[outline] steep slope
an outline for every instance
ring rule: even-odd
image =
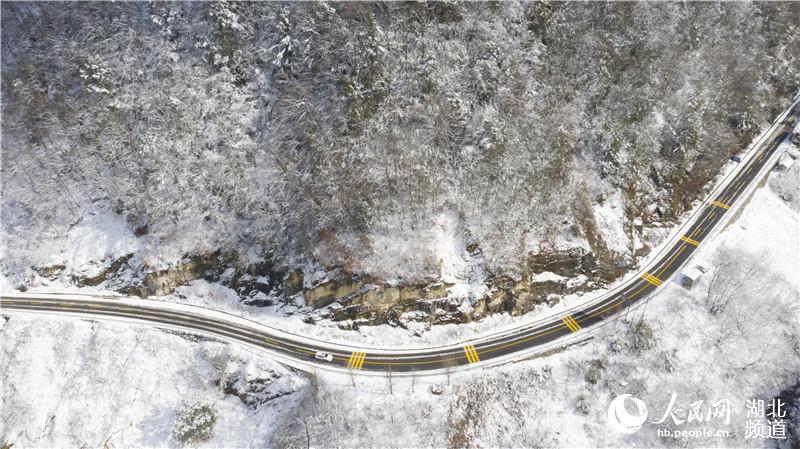
[[[522,285],[509,300],[500,297],[490,311],[524,312],[566,289],[561,283],[534,279],[578,278],[584,281],[568,291],[597,288],[629,269],[653,241],[642,234],[670,225],[700,195],[731,154],[739,150],[788,100],[800,80],[798,29],[800,4],[474,3],[435,2],[430,4],[128,3],[3,3],[2,193],[4,246],[3,271],[14,286],[38,285],[49,280],[143,294],[164,294],[195,278],[225,282],[251,305],[286,300],[304,287],[324,286],[304,299],[315,306],[337,299],[329,291],[356,291],[372,285],[401,289],[375,299],[384,307],[426,295],[454,304],[446,320],[464,321],[455,311],[503,285]],[[59,269],[71,264],[41,249],[63,242],[75,227],[90,226],[96,215],[102,221],[125,220],[140,249],[100,259],[103,268],[89,274]],[[378,308],[358,312],[370,322],[388,322],[393,316]]]

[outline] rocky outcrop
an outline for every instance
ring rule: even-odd
[[[303,293],[307,304],[317,309],[328,305],[334,302],[350,305],[358,305],[379,310],[386,310],[396,305],[410,301],[438,299],[447,296],[447,290],[451,285],[439,283],[401,286],[385,286],[373,284],[364,279],[351,279],[340,282],[331,280],[309,289]]]
[[[530,257],[527,270],[532,273],[551,272],[568,278],[580,275],[585,275],[598,281],[608,282],[614,280],[634,266],[635,261],[630,257],[605,250],[601,252],[595,251],[588,251],[581,249],[576,249],[569,251],[559,251],[537,254]]]
[[[277,398],[293,393],[293,390],[284,391],[274,386],[280,382],[281,375],[272,371],[268,371],[259,376],[255,376],[249,375],[241,370],[236,370],[231,372],[227,371],[223,372],[221,377],[216,381],[224,394],[238,397],[241,402],[251,409],[256,409],[261,405],[269,402]]]
[[[271,305],[274,297],[291,295],[301,291],[303,281],[302,271],[298,270],[288,273],[284,270],[278,269],[268,262],[242,264],[235,253],[217,251],[204,253],[187,257],[168,269],[153,271],[146,271],[140,282],[121,288],[125,293],[137,295],[142,297],[167,295],[172,293],[175,289],[196,280],[201,279],[211,282],[219,282],[236,291],[243,302],[248,305],[261,306]]]
[[[53,265],[41,267],[33,267],[33,270],[37,272],[41,276],[47,279],[52,280],[56,278],[65,270],[66,266],[62,264]]]
[[[594,288],[621,275],[633,265],[630,260],[610,254],[598,255],[594,252],[580,248],[569,251],[551,252],[533,255],[528,261],[526,272],[521,277],[491,276],[483,281],[486,293],[482,297],[469,299],[452,295],[453,284],[435,282],[404,285],[387,285],[363,276],[329,280],[305,289],[303,270],[277,269],[267,261],[242,265],[235,253],[210,252],[189,256],[168,269],[150,271],[140,266],[138,276],[125,276],[137,270],[131,254],[117,260],[96,276],[74,280],[81,285],[98,285],[102,283],[121,292],[143,297],[169,295],[177,288],[198,279],[221,283],[235,290],[244,304],[256,306],[267,306],[279,301],[287,301],[301,293],[306,305],[315,310],[305,320],[329,319],[340,322],[340,328],[354,329],[364,325],[388,324],[407,328],[450,323],[466,323],[494,313],[524,314],[543,304],[554,304],[563,295]],[[60,266],[39,269],[42,274],[58,275]],[[126,279],[124,286],[115,281],[115,276]]]
[[[566,294],[578,289],[577,286],[570,289],[565,281],[554,281],[550,280],[542,281],[536,281],[527,275],[517,282],[507,278],[495,282],[491,294],[479,301],[475,307],[476,311],[482,315],[494,313],[509,313],[516,316],[528,312],[538,305],[545,303],[553,303],[556,296]]]
[[[340,301],[352,295],[366,285],[367,281],[356,279],[348,279],[340,282],[331,280],[308,290],[304,294],[306,304],[312,307],[317,308],[326,306],[336,301]]]
[[[616,278],[634,265],[633,259],[610,254],[599,257],[593,252],[577,250],[534,255],[529,261],[527,272],[518,280],[503,275],[486,279],[487,294],[467,305],[468,300],[450,297],[451,284],[437,283],[398,286],[370,283],[368,279],[348,279],[341,281],[329,281],[304,291],[306,303],[318,310],[313,317],[342,321],[341,327],[349,329],[364,325],[387,324],[406,327],[412,322],[429,324],[460,323],[472,321],[493,313],[525,314],[541,304],[554,304],[561,296],[594,288]]]
[[[446,297],[451,284],[435,283],[426,285],[415,285],[396,287],[397,286],[385,287],[374,285],[362,292],[357,294],[352,298],[351,303],[357,304],[382,310],[387,310],[395,305],[419,301],[428,301]]]
[[[576,249],[571,251],[559,251],[536,254],[530,257],[528,264],[528,271],[534,273],[551,272],[563,277],[571,277],[579,274],[596,273],[599,267],[596,259],[594,253],[585,251],[580,249]]]
[[[113,261],[107,267],[94,276],[79,276],[73,277],[74,283],[80,287],[89,286],[96,286],[102,283],[115,274],[120,271],[123,266],[135,255],[132,254],[128,254]]]
[[[132,286],[126,288],[128,294],[134,294],[142,297],[167,295],[171,293],[178,287],[197,279],[217,280],[225,270],[226,265],[232,260],[232,256],[215,252],[209,252],[188,257],[168,269],[146,272],[140,284]]]
[[[221,283],[235,290],[245,305],[266,306],[302,294],[306,304],[315,311],[306,320],[328,319],[340,322],[342,327],[350,329],[365,325],[388,324],[403,327],[469,322],[494,313],[525,314],[541,304],[553,304],[563,295],[593,288],[624,273],[631,266],[626,259],[608,257],[598,258],[595,253],[577,249],[572,251],[554,252],[534,255],[529,259],[527,272],[517,279],[505,276],[490,277],[484,281],[487,293],[481,298],[469,300],[450,296],[453,284],[437,282],[402,285],[386,285],[365,277],[353,277],[332,280],[304,289],[304,276],[302,270],[280,270],[265,262],[242,265],[234,253],[210,252],[187,257],[168,269],[152,271],[139,267],[143,274],[129,278],[130,273],[137,270],[131,254],[116,260],[96,276],[74,279],[80,285],[98,285],[102,283],[121,292],[145,297],[171,294],[175,289],[198,279]],[[63,268],[57,266],[38,269],[43,276],[58,276]],[[123,286],[115,276],[126,279]],[[577,275],[583,281],[573,282]],[[541,273],[550,273],[542,278]]]
[[[288,295],[293,295],[298,293],[303,290],[304,278],[303,271],[299,269],[295,269],[288,274],[283,284],[284,289],[284,293]]]

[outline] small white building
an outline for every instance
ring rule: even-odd
[[[795,160],[788,152],[784,152],[779,158],[776,164],[775,169],[779,171],[786,171],[794,164]]]
[[[684,271],[682,274],[680,283],[682,287],[686,288],[687,290],[691,290],[696,282],[702,276],[704,272],[699,267],[695,266]]]

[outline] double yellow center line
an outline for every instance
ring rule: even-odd
[[[464,351],[467,359],[469,363],[476,363],[480,361],[480,359],[474,345],[466,345],[468,346],[464,346]]]
[[[563,317],[562,320],[567,327],[569,329],[573,332],[578,332],[581,328],[581,327],[578,323],[572,316],[568,315]]]
[[[683,236],[679,239],[694,246],[699,246],[700,242],[691,238],[688,236]]]
[[[645,272],[641,277],[647,282],[656,286],[661,286],[663,283],[663,281],[657,277],[649,273]]]
[[[711,202],[712,205],[719,207],[723,209],[730,209],[730,206],[717,200]]]
[[[364,363],[367,354],[364,352],[353,352],[350,357],[348,361],[347,369],[357,370],[361,369]]]

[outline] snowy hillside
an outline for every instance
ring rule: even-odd
[[[299,422],[311,429],[312,444],[343,447],[368,446],[407,447],[411,446],[488,447],[794,447],[800,443],[800,361],[798,324],[800,284],[797,261],[800,257],[800,207],[785,202],[770,187],[758,190],[738,220],[702,247],[697,259],[710,268],[690,292],[673,282],[646,303],[608,325],[590,342],[538,360],[520,362],[503,368],[466,373],[439,381],[445,385],[443,396],[431,396],[424,383],[393,379],[392,394],[389,390],[390,378],[375,380],[352,387],[343,382],[329,386],[299,409]],[[646,401],[653,422],[666,411],[672,392],[678,393],[673,413],[684,420],[695,402],[702,400],[703,414],[708,406],[726,398],[731,404],[730,424],[711,422],[648,424],[632,436],[617,433],[608,425],[606,414],[609,401],[619,394],[631,394]],[[757,399],[769,401],[780,396],[789,406],[787,428],[793,429],[787,439],[746,438],[747,400]],[[675,431],[709,428],[715,431],[729,431],[729,437],[658,437],[658,428]],[[769,185],[781,190],[796,185],[800,170],[796,163],[789,172],[771,174]],[[305,447],[297,423],[278,438],[287,447]]]
[[[557,2],[305,3],[236,2],[134,3],[4,3],[2,7],[2,141],[3,273],[12,287],[30,288],[54,281],[142,295],[163,295],[189,280],[207,278],[234,286],[243,302],[265,303],[259,292],[279,301],[324,281],[416,286],[456,283],[453,296],[472,301],[508,278],[523,282],[546,270],[570,278],[586,275],[588,283],[572,290],[590,290],[627,272],[648,248],[647,229],[673,225],[726,163],[786,105],[799,80],[798,3],[561,3]],[[69,268],[85,254],[63,246],[72,234],[99,221],[125,223],[113,251],[91,262],[93,269]],[[505,311],[524,314],[559,289],[541,282],[536,294]],[[196,263],[169,281],[156,280],[165,269]]]
[[[507,447],[800,448],[800,134],[784,140],[774,154],[757,144],[800,124],[784,122],[800,90],[800,2],[157,2],[14,2],[0,2],[0,288],[5,309],[0,311],[0,447],[193,447],[216,448]],[[160,320],[281,347],[292,363],[317,357],[351,371],[297,372],[255,350],[211,338],[87,316],[122,316]],[[569,346],[528,335],[492,342],[493,362],[519,359],[490,369],[479,363],[476,339],[543,319],[558,318],[543,334],[593,338]],[[769,424],[785,425],[786,435],[754,436],[748,401],[782,401],[786,413]],[[588,324],[629,299],[619,287],[628,276],[658,293],[599,327]],[[436,352],[408,351],[403,361],[355,354],[348,346],[404,349],[466,344]],[[10,292],[122,295],[121,301],[73,302]],[[442,366],[439,377],[393,375],[396,364]],[[85,308],[86,318],[18,312],[24,308]],[[224,316],[274,328],[262,334],[203,318]],[[609,300],[577,321],[561,312],[597,300]],[[559,349],[523,360],[522,341]],[[744,183],[762,171],[749,157],[774,167],[767,180]],[[665,261],[660,272],[633,274],[651,261]],[[746,193],[712,197],[717,185]],[[297,346],[303,337],[325,341],[312,349]],[[212,310],[175,317],[190,304]],[[150,316],[132,303],[164,306]],[[692,255],[682,274],[670,277],[688,254]],[[683,222],[703,229],[683,236]],[[365,361],[372,375],[355,375]],[[639,423],[624,396],[644,417]]]
[[[773,172],[766,186],[758,189],[736,221],[703,245],[694,263],[708,267],[690,292],[673,282],[648,301],[604,327],[591,342],[540,358],[489,370],[470,371],[440,378],[346,377],[323,374],[303,378],[256,355],[223,345],[120,323],[113,324],[15,314],[3,322],[2,365],[4,371],[2,428],[4,441],[24,446],[107,445],[111,447],[176,445],[176,417],[198,403],[214,410],[216,419],[211,438],[197,444],[201,447],[362,447],[470,446],[651,447],[795,447],[800,414],[800,390],[797,317],[800,276],[794,263],[800,257],[798,229],[800,210],[796,201],[783,200],[787,191],[795,191],[800,165],[794,164],[787,172]],[[673,391],[677,396],[672,413],[684,419],[698,400],[705,407],[723,399],[730,402],[731,422],[647,424],[633,435],[618,434],[607,424],[606,409],[613,396],[630,393],[646,402],[653,422],[666,410]],[[751,399],[770,400],[779,396],[787,403],[788,439],[746,438],[746,402]],[[656,429],[674,431],[709,429],[728,432],[727,437],[659,437]],[[430,393],[433,384],[444,387],[441,396]]]

